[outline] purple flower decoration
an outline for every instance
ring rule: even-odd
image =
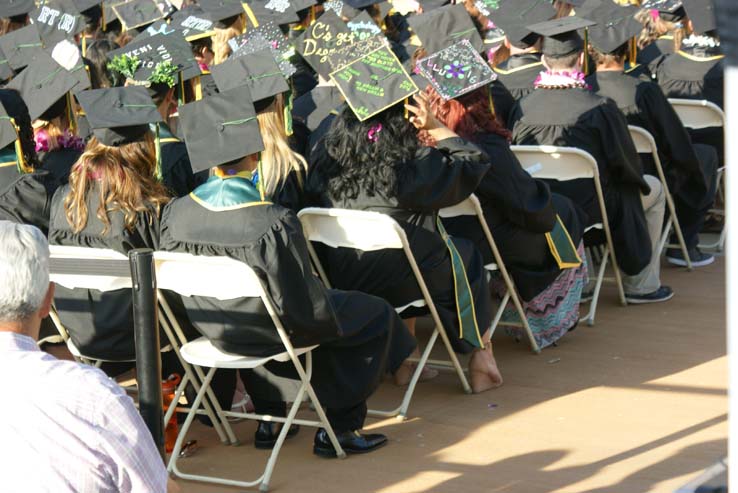
[[[465,71],[467,67],[463,67],[461,63],[457,61],[455,61],[449,65],[445,65],[444,68],[447,72],[445,77],[449,79],[452,78],[465,79]]]

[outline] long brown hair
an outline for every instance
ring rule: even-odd
[[[245,23],[245,14],[242,14],[237,16],[236,20],[226,28],[215,28],[215,34],[213,38],[212,48],[214,53],[214,57],[213,64],[216,65],[225,61],[230,55],[232,51],[228,43],[229,40],[244,33]]]
[[[111,225],[109,214],[118,211],[123,214],[125,228],[130,231],[134,229],[140,212],[146,215],[150,224],[158,218],[161,206],[169,201],[169,197],[164,186],[155,179],[155,150],[154,135],[148,131],[143,140],[114,147],[103,145],[94,135],[89,141],[84,152],[72,168],[69,179],[70,191],[64,202],[67,220],[75,233],[81,232],[86,226],[89,212],[87,208],[87,195],[93,191],[93,184],[97,184],[99,203],[95,216],[105,225],[101,234],[106,235]]]

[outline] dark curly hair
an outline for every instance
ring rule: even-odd
[[[28,109],[19,92],[11,89],[0,89],[0,102],[9,116],[14,119],[16,124],[19,128],[19,133],[21,145],[25,161],[28,166],[35,169],[40,167],[35,148],[34,135]],[[10,144],[7,148],[13,148],[14,144]]]
[[[419,146],[416,130],[404,116],[404,104],[398,104],[362,122],[358,120],[351,109],[347,105],[334,120],[324,139],[323,144],[316,151],[314,171],[325,190],[335,199],[354,199],[362,192],[369,196],[395,197],[398,192],[398,184],[409,179],[410,167],[406,165],[412,161]],[[381,130],[376,134],[376,141],[371,141],[368,136],[370,130],[381,125]]]

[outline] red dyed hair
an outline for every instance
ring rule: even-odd
[[[502,126],[495,117],[490,106],[490,99],[487,87],[483,87],[466,94],[456,99],[445,101],[431,85],[426,90],[430,100],[432,109],[437,119],[464,139],[474,141],[478,134],[492,133],[500,135],[511,141],[511,132]],[[437,142],[423,129],[419,134],[419,140],[425,145],[434,147]]]

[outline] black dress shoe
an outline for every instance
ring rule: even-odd
[[[277,428],[277,423],[263,421],[259,421],[254,437],[254,444],[257,449],[272,449],[276,443],[281,428]],[[287,433],[286,438],[288,439],[296,436],[300,429],[299,425],[292,425]]]
[[[371,452],[385,445],[388,440],[386,436],[381,434],[361,434],[357,431],[348,431],[336,434],[339,443],[347,454],[359,454]],[[314,453],[319,456],[324,457],[337,457],[336,452],[325,430],[321,428],[316,433],[314,441]]]

